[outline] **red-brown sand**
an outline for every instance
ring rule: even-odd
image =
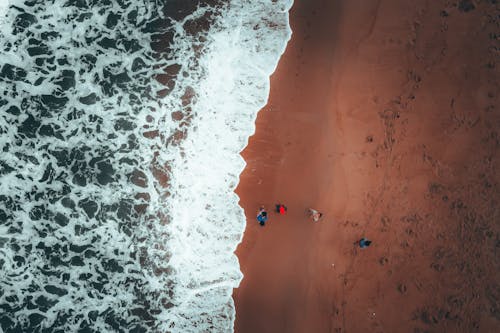
[[[269,104],[259,113],[256,132],[242,154],[248,163],[237,189],[247,216],[247,226],[243,240],[237,250],[244,278],[234,293],[236,308],[235,333],[293,332],[496,332],[500,326],[500,192],[499,181],[500,113],[498,109],[499,8],[495,1],[333,0],[296,0],[291,12],[292,38],[271,80]],[[261,203],[269,210],[270,218],[265,227],[260,227],[254,217]],[[323,219],[316,223],[307,218],[305,211],[309,206],[324,213]],[[274,213],[272,207],[279,201],[289,206],[285,217]],[[360,249],[354,243],[364,236],[374,241],[368,249]]]

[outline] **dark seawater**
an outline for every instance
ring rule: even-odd
[[[153,331],[160,327],[159,317],[170,305],[167,270],[160,261],[166,254],[150,253],[149,247],[156,240],[146,239],[148,217],[146,211],[154,185],[147,175],[152,159],[142,152],[158,143],[144,138],[140,130],[146,125],[151,132],[167,120],[157,119],[153,111],[162,107],[157,93],[164,88],[151,78],[165,66],[163,59],[172,58],[169,47],[173,37],[170,19],[181,19],[196,9],[199,1],[159,1],[95,0],[43,1],[12,1],[8,14],[12,19],[2,32],[0,60],[0,146],[1,150],[0,171],[0,326],[4,332],[140,332]],[[149,281],[153,277],[164,284],[154,288]]]

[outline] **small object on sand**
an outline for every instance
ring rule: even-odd
[[[276,205],[276,212],[280,214],[281,215],[285,215],[286,211],[287,211],[287,207],[284,205],[279,203],[277,204]]]
[[[361,248],[365,248],[369,246],[373,242],[365,238],[362,238],[359,242],[359,247]]]
[[[264,226],[268,218],[267,213],[264,207],[265,206],[261,206],[258,212],[257,219],[258,223],[259,221],[260,226]]]
[[[314,222],[318,222],[320,218],[324,215],[323,214],[316,210],[311,208],[309,208],[308,211],[309,216],[313,219]]]

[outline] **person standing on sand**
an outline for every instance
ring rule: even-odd
[[[373,242],[365,238],[362,238],[359,242],[359,247],[363,249],[364,248],[368,247]]]
[[[285,215],[286,211],[287,211],[287,207],[284,205],[279,203],[277,204],[276,205],[276,212],[280,214],[281,215]]]
[[[259,222],[260,226],[264,226],[268,218],[266,210],[265,210],[264,206],[261,206],[259,210],[258,209],[257,220]]]
[[[322,218],[323,214],[316,210],[311,208],[309,208],[308,211],[309,216],[313,219],[314,222],[317,222]]]

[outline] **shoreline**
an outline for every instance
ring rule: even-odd
[[[459,331],[489,331],[498,325],[499,314],[487,309],[497,309],[499,272],[495,259],[495,238],[500,232],[495,220],[500,215],[494,204],[500,201],[499,177],[493,166],[498,163],[498,140],[493,129],[500,124],[500,116],[496,107],[498,82],[489,35],[497,22],[486,19],[495,9],[495,4],[483,3],[469,10],[443,2],[415,4],[411,2],[372,1],[368,2],[340,1],[334,2],[296,0],[290,12],[292,36],[272,78],[268,104],[258,113],[255,132],[242,154],[247,164],[236,190],[247,217],[246,230],[236,252],[244,278],[233,293],[236,311],[235,332],[327,332],[452,330]],[[261,203],[265,205],[270,215],[265,227],[260,227],[254,218]],[[310,221],[304,211],[313,207],[326,215],[317,223]],[[361,250],[354,243],[365,236],[374,241],[370,248]],[[288,206],[288,213],[283,217],[272,211],[278,201]],[[459,285],[472,285],[476,291],[462,291]]]
[[[306,16],[293,19],[305,11],[316,12],[314,5],[295,2],[291,10],[292,38],[271,79],[271,88],[268,104],[259,112],[256,122],[256,131],[242,154],[248,165],[240,177],[240,183],[236,191],[247,216],[247,229],[237,251],[244,276],[239,288],[234,291],[236,310],[235,332],[263,332],[314,331],[322,332],[326,328],[315,314],[321,314],[314,305],[304,312],[311,319],[301,322],[292,318],[299,317],[303,309],[293,307],[308,295],[289,295],[288,288],[307,289],[311,266],[303,275],[294,276],[293,285],[280,285],[279,281],[286,280],[290,271],[301,272],[300,261],[308,261],[312,253],[300,245],[318,240],[323,232],[328,232],[332,225],[327,223],[333,212],[325,207],[321,193],[315,186],[323,181],[323,176],[318,171],[326,172],[331,166],[332,159],[327,157],[327,163],[322,166],[323,159],[330,146],[323,144],[322,136],[328,135],[330,116],[322,104],[328,101],[324,98],[331,83],[329,77],[322,75],[325,67],[331,67],[329,46],[320,50],[322,40],[328,38],[331,29],[325,29],[325,20],[319,20],[314,23]],[[260,204],[265,204],[270,216],[269,222],[261,229],[255,220],[255,214]],[[316,225],[307,218],[306,208],[323,206],[322,211],[326,216]],[[288,210],[285,216],[280,216],[272,211],[278,200],[287,205]],[[255,298],[239,302],[241,293],[252,292],[262,289],[265,293],[258,293]],[[301,55],[305,48],[319,49],[310,59]],[[257,272],[271,271],[274,277],[271,281],[267,281],[265,276],[260,276]],[[272,240],[284,238],[291,241],[278,245]],[[263,305],[262,301],[276,298],[279,302]],[[297,85],[298,81],[309,83],[317,81],[308,87]],[[313,166],[308,170],[303,170],[305,159]],[[240,318],[241,312],[249,314],[248,318]],[[303,177],[296,179],[297,173],[302,173]],[[324,66],[315,66],[310,66],[319,62]],[[272,286],[260,286],[271,282]],[[264,315],[266,320],[258,322]],[[308,133],[305,138],[302,133]]]

